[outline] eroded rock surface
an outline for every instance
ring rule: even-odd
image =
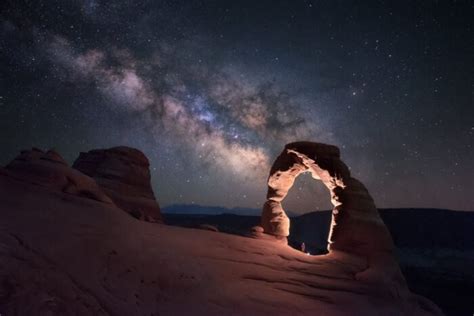
[[[94,179],[104,191],[115,203],[119,207],[139,219],[151,222],[162,222],[162,218],[159,205],[155,198],[150,181],[149,161],[141,151],[128,147],[122,146],[108,149],[100,149],[81,153],[74,163],[73,167]]]
[[[209,231],[151,224],[135,220],[118,208],[97,201],[78,198],[68,198],[66,193],[54,193],[42,187],[0,175],[0,314],[5,315],[271,315],[326,315],[330,316],[355,315],[441,315],[434,303],[409,292],[397,291],[390,283],[372,282],[356,277],[369,269],[366,259],[338,251],[322,256],[309,256],[284,244],[266,240],[247,238]]]
[[[289,235],[290,222],[282,207],[281,202],[285,197],[292,186],[296,177],[304,172],[310,172],[313,178],[321,180],[328,189],[334,206],[330,231],[328,239],[328,252],[339,251],[361,257],[367,261],[368,269],[356,275],[357,278],[378,282],[385,282],[395,288],[397,292],[407,292],[408,290],[393,253],[394,245],[390,234],[378,213],[377,209],[371,196],[363,184],[351,176],[349,169],[341,160],[339,150],[336,146],[310,142],[296,142],[286,145],[283,151],[277,158],[272,166],[268,180],[268,187],[267,200],[264,205],[262,213],[262,225],[266,234],[281,238]]]
[[[157,225],[135,220],[116,206],[96,199],[85,199],[62,190],[65,184],[64,175],[71,171],[84,181],[95,181],[70,167],[53,152],[48,154],[35,150],[24,153],[6,168],[0,169],[0,314],[5,315],[271,315],[392,315],[441,315],[439,309],[428,300],[412,293],[396,278],[397,270],[390,260],[383,261],[384,256],[371,257],[335,250],[324,256],[310,256],[273,239],[245,238],[212,231]],[[256,227],[252,231],[257,235],[273,236]],[[124,161],[115,162],[119,167]]]
[[[297,142],[286,145],[284,150],[275,161],[271,169],[268,181],[268,189],[267,200],[264,206],[262,216],[262,224],[266,233],[279,236],[289,236],[289,220],[282,207],[281,202],[287,194],[297,176],[304,172],[310,172],[313,178],[321,180],[329,190],[331,197],[331,201],[334,206],[333,217],[329,239],[329,250],[338,250],[361,254],[367,254],[376,251],[392,251],[394,246],[390,235],[379,215],[373,200],[368,191],[362,183],[351,176],[349,169],[341,160],[339,150],[336,146],[309,142]]]
[[[105,194],[92,178],[70,167],[67,163],[56,151],[52,150],[45,152],[36,148],[29,150],[24,150],[12,161],[4,168],[0,168],[0,173],[7,176],[26,182],[45,187],[51,190],[67,193],[109,204],[113,204],[112,200]]]

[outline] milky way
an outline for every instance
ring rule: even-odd
[[[272,161],[286,143],[297,140],[310,140],[336,144],[355,175],[366,183],[380,207],[432,207],[474,210],[473,187],[473,70],[470,12],[473,7],[448,2],[429,5],[402,3],[390,5],[378,2],[362,6],[349,1],[333,3],[306,1],[275,4],[271,2],[166,2],[152,1],[139,3],[71,0],[56,3],[48,1],[23,2],[10,1],[2,12],[1,37],[1,87],[2,163],[6,163],[21,149],[30,147],[55,148],[71,162],[80,151],[126,144],[140,149],[150,158],[154,190],[161,204],[186,203],[229,206],[260,207],[265,198],[266,178]],[[323,186],[303,175],[290,193],[286,208],[299,212],[330,208],[329,197]]]

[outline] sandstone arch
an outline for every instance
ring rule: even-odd
[[[349,169],[340,159],[340,151],[336,146],[311,142],[294,142],[286,145],[282,152],[273,163],[268,180],[268,187],[267,200],[264,205],[262,213],[262,225],[264,232],[282,238],[288,236],[290,224],[289,219],[282,207],[281,203],[292,186],[296,177],[304,172],[310,172],[313,178],[321,180],[330,191],[331,201],[334,206],[330,231],[328,238],[328,251],[338,250],[363,255],[371,255],[378,252],[392,252],[394,247],[392,239],[378,212],[373,200],[368,191],[362,183],[351,176]]]

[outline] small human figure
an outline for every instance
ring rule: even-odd
[[[301,244],[301,251],[304,252],[305,252],[306,248],[305,244],[303,241]]]

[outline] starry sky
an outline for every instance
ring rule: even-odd
[[[350,166],[353,175],[365,183],[379,207],[425,207],[474,210],[474,80],[473,3],[468,1],[150,1],[52,0],[48,1],[7,0],[1,4],[0,45],[0,145],[0,164],[6,164],[22,149],[34,146],[45,149],[54,148],[72,163],[80,151],[126,145],[141,149],[149,158],[155,195],[162,206],[178,203],[259,208],[265,200],[266,180],[272,161],[288,141],[305,140],[329,143],[340,147],[343,161]],[[303,174],[298,179],[284,203],[286,209],[299,213],[330,208],[329,194],[322,184]]]

